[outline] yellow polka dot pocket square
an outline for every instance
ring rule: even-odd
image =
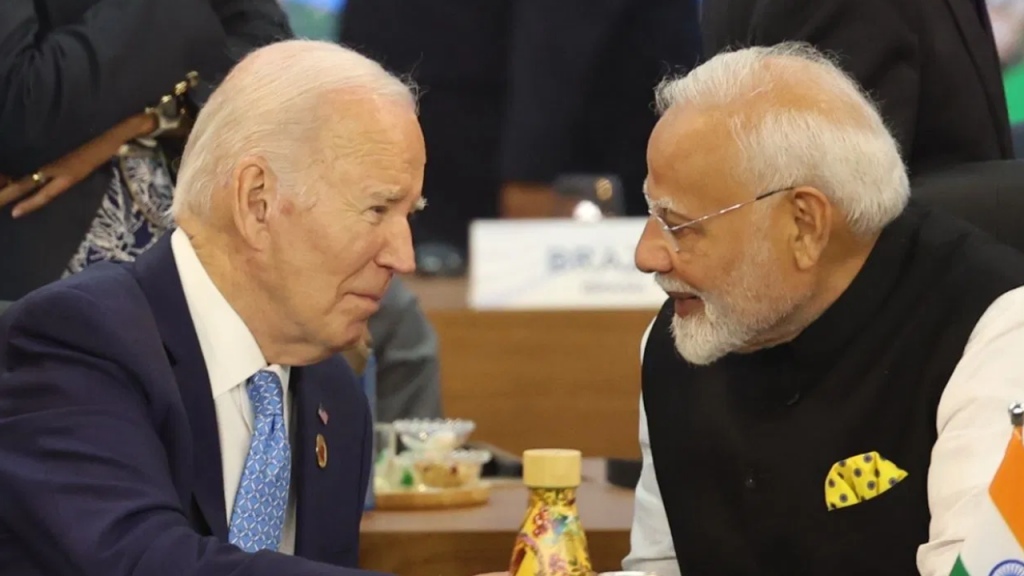
[[[825,481],[825,501],[829,511],[854,505],[871,499],[885,492],[903,480],[909,474],[893,463],[887,460],[877,452],[870,452],[839,461],[833,465]]]

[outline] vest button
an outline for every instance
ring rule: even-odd
[[[753,472],[746,477],[744,481],[744,486],[748,489],[752,490],[756,488],[757,484],[756,480],[754,477]]]

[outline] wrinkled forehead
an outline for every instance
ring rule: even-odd
[[[334,126],[325,128],[324,154],[333,169],[333,174],[354,194],[386,194],[390,199],[399,194],[419,194],[421,186],[426,155],[423,137],[413,108],[402,103],[391,103],[390,107],[368,106],[361,115],[347,115]]]
[[[672,108],[660,119],[651,136],[648,148],[648,175],[643,189],[651,208],[665,208],[688,215],[720,207],[726,204],[744,200],[751,193],[739,174],[741,151],[732,131],[732,120],[726,112],[696,110],[677,106]]]

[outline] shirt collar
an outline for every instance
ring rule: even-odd
[[[249,328],[212,281],[199,259],[186,233],[179,228],[171,234],[171,245],[187,304],[207,369],[213,396],[216,397],[243,383],[256,372],[268,368],[267,362]],[[287,368],[274,366],[279,375],[287,375]],[[287,392],[287,377],[282,379]]]

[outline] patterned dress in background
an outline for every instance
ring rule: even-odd
[[[107,167],[113,172],[109,188],[85,238],[66,268],[64,276],[76,273],[93,264],[104,261],[132,261],[154,244],[165,233],[173,229],[173,220],[169,213],[173,196],[173,178],[164,155],[158,147],[149,147],[133,142],[126,145]]]

